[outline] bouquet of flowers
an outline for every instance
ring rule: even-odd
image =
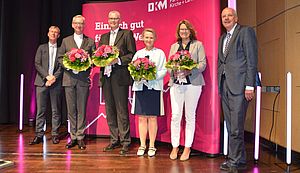
[[[115,46],[103,45],[99,47],[94,52],[92,57],[92,61],[96,66],[100,67],[104,67],[108,65],[119,56],[119,51],[117,47]]]
[[[167,68],[173,70],[191,70],[198,67],[198,64],[192,59],[190,54],[189,51],[185,50],[184,50],[176,52],[174,55],[173,55],[170,57],[165,66]]]
[[[89,54],[85,51],[86,50],[73,48],[63,56],[63,65],[68,69],[74,70],[79,72],[81,71],[85,71],[90,67],[92,63]]]
[[[147,80],[152,80],[156,79],[156,67],[154,63],[150,61],[148,61],[150,60],[146,57],[142,58],[138,58],[129,64],[128,69],[131,75],[135,81],[141,81],[142,79]]]

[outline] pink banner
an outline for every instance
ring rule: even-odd
[[[157,33],[157,39],[155,46],[162,49],[168,57],[171,44],[176,41],[175,32],[176,34],[176,26],[180,20],[185,19],[189,20],[194,26],[197,32],[197,38],[203,43],[207,57],[207,67],[204,74],[206,84],[203,88],[203,91],[197,109],[195,138],[192,148],[206,153],[215,154],[219,153],[220,147],[220,107],[217,84],[217,54],[218,38],[220,34],[219,0],[138,0],[135,1],[109,3],[89,3],[83,5],[83,14],[86,18],[86,27],[84,33],[95,40],[96,45],[100,39],[101,34],[108,32],[109,28],[107,18],[109,11],[114,10],[120,11],[121,15],[121,28],[133,30],[137,45],[137,49],[143,48],[143,43],[141,40],[141,33],[145,27],[151,27],[155,29]],[[87,123],[91,124],[87,130],[87,134],[100,135],[110,135],[106,121],[105,106],[101,88],[98,87],[99,73],[99,68],[94,68],[91,75],[92,82],[87,110]],[[170,127],[171,109],[169,91],[164,94],[165,110],[166,116],[158,118],[159,127],[158,131],[157,140],[165,142],[170,142]],[[136,116],[130,114],[131,134],[132,137],[139,137],[138,130],[138,120]],[[184,123],[182,123],[181,138],[181,144],[184,145]],[[165,76],[165,89],[167,89],[167,83],[169,76]],[[129,107],[131,107],[130,102],[131,101],[129,97]]]

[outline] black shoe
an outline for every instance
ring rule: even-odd
[[[127,145],[123,145],[123,146],[119,153],[121,154],[119,155],[126,155],[129,151],[129,146]]]
[[[246,163],[233,164],[227,161],[226,161],[222,163],[220,167],[220,169],[226,171],[230,171],[234,172],[238,170],[243,170],[247,169],[247,167]]]
[[[65,146],[68,150],[69,149],[77,145],[77,140],[72,140]]]
[[[114,149],[121,147],[120,146],[120,144],[118,143],[112,143],[103,148],[103,150],[104,152],[111,151]]]
[[[30,142],[29,141],[29,145],[33,145],[38,144],[42,142],[43,142],[43,138],[41,137],[34,136],[36,137]]]
[[[81,150],[85,150],[86,148],[86,146],[83,140],[78,140],[77,144],[78,142],[78,148]]]
[[[55,144],[59,144],[60,140],[58,136],[52,136],[52,143]]]
[[[223,162],[220,166],[220,170],[229,171],[231,170],[231,166],[229,162],[227,161]]]

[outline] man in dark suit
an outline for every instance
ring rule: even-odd
[[[35,84],[36,88],[37,111],[36,120],[36,135],[34,139],[28,144],[32,145],[41,143],[43,140],[44,130],[43,130],[46,119],[45,115],[49,98],[50,98],[52,114],[52,132],[51,130],[53,144],[59,144],[59,132],[58,130],[60,126],[61,122],[61,94],[62,86],[61,88],[62,69],[60,65],[57,60],[57,40],[60,35],[60,29],[56,26],[50,26],[48,33],[49,42],[45,44],[40,45],[37,50],[35,58],[35,67],[37,72],[34,84]]]
[[[226,123],[229,136],[229,145],[228,160],[221,164],[220,168],[221,170],[230,171],[233,169],[241,169],[246,167],[246,154],[244,140],[244,125],[246,113],[249,101],[253,100],[256,75],[257,71],[257,44],[255,32],[251,27],[242,26],[237,23],[238,19],[235,9],[229,8],[225,8],[221,14],[222,23],[227,32],[220,37],[218,53],[218,77],[219,91],[221,95],[222,105],[224,116]]]
[[[110,131],[111,140],[109,145],[104,148],[103,151],[110,151],[122,145],[122,149],[120,150],[120,154],[123,155],[127,153],[131,142],[130,133],[130,127],[128,111],[128,93],[129,85],[133,84],[128,69],[128,63],[131,63],[132,58],[136,51],[136,46],[132,31],[127,30],[119,28],[121,17],[119,11],[110,11],[108,17],[108,22],[111,28],[111,31],[107,33],[102,35],[98,46],[105,45],[113,45],[118,48],[120,53],[119,58],[114,61],[109,65],[104,68],[100,68],[100,80],[99,82],[103,89],[106,107],[107,121]]]
[[[64,68],[63,80],[62,84],[63,88],[64,86],[66,99],[68,115],[68,119],[70,123],[70,132],[71,140],[66,146],[68,149],[73,147],[78,144],[79,149],[84,150],[86,146],[83,140],[85,136],[84,132],[86,124],[86,109],[87,101],[89,93],[90,79],[89,77],[90,73],[90,69],[80,72]],[[74,30],[74,34],[63,39],[62,44],[59,50],[59,58],[62,65],[62,59],[64,54],[69,51],[73,48],[83,49],[91,55],[93,50],[95,47],[94,41],[83,34],[83,30],[85,25],[85,19],[82,15],[77,15],[73,17],[72,26]]]

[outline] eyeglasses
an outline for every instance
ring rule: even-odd
[[[121,19],[119,18],[109,18],[109,20],[114,20],[115,21]]]
[[[185,28],[180,28],[180,31],[189,31],[189,29]]]
[[[80,25],[80,26],[84,25],[84,23],[78,22],[73,22],[74,25]]]

